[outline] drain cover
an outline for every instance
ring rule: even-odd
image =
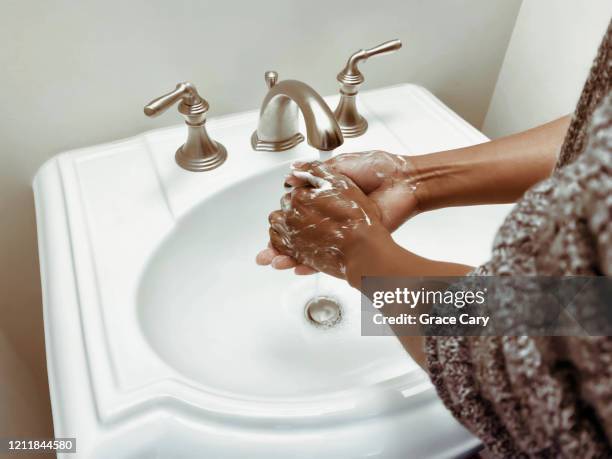
[[[328,328],[333,326],[340,322],[342,318],[342,309],[340,304],[335,298],[324,296],[316,296],[308,301],[305,307],[305,315],[308,320],[315,325]]]

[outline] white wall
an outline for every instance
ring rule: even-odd
[[[42,162],[60,151],[125,137],[157,127],[181,122],[174,109],[155,121],[143,117],[142,105],[185,79],[194,82],[211,104],[211,116],[258,107],[265,91],[263,72],[268,69],[279,70],[281,78],[301,78],[325,94],[337,92],[335,77],[352,51],[398,37],[406,46],[396,55],[373,59],[363,66],[367,89],[403,82],[415,82],[426,86],[477,127],[483,120],[521,0],[465,0],[461,1],[389,0],[219,1],[207,0],[109,0],[87,1],[51,0],[41,1],[3,0],[0,9],[0,203],[0,327],[33,375],[33,390],[44,393],[46,388],[40,295],[33,204],[29,181]],[[7,383],[6,369],[0,367],[0,386]],[[43,409],[48,410],[48,401],[42,401]]]
[[[597,49],[612,15],[612,2],[608,0],[525,0],[523,1],[483,127],[483,132],[490,137],[495,137],[521,131],[573,112]]]

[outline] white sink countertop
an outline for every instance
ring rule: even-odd
[[[77,437],[77,457],[97,458],[172,457],[267,458],[446,457],[464,454],[480,444],[456,422],[439,401],[425,373],[410,360],[394,337],[361,337],[359,333],[359,294],[340,281],[322,276],[317,287],[314,278],[301,278],[254,265],[254,256],[267,240],[267,213],[278,207],[282,191],[282,177],[295,159],[318,159],[318,153],[304,142],[288,152],[254,152],[249,139],[257,124],[257,110],[208,120],[207,129],[212,138],[226,145],[229,159],[217,170],[199,173],[185,171],[174,164],[174,152],[187,138],[184,125],[148,132],[132,138],[63,153],[44,163],[34,181],[43,295],[46,344],[55,437]],[[335,153],[380,149],[410,155],[461,147],[489,140],[423,88],[409,84],[360,93],[361,112],[369,121],[369,129],[364,136],[347,140]],[[444,209],[419,215],[395,233],[396,241],[421,255],[475,265],[487,260],[495,231],[510,208],[505,205]],[[345,329],[327,335],[304,328],[300,309],[316,287],[343,297],[347,312]],[[335,107],[337,96],[325,100]]]

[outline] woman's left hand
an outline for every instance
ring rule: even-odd
[[[361,256],[364,241],[390,238],[389,231],[383,226],[379,209],[348,177],[334,172],[323,164],[316,162],[299,165],[293,172],[293,175],[307,182],[307,186],[298,186],[282,197],[280,210],[272,212],[269,217],[271,246],[278,252],[287,257],[287,263],[302,263],[301,274],[307,274],[308,268],[342,278],[346,278],[347,263],[358,261]],[[283,258],[277,255],[274,259],[283,262]]]

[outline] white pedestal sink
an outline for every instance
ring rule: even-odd
[[[322,276],[318,290],[341,299],[344,315],[341,324],[329,330],[317,329],[304,318],[304,305],[315,293],[315,280],[256,266],[253,256],[267,242],[267,212],[277,208],[288,163],[299,158],[315,158],[316,152],[304,143],[288,153],[253,152],[248,141],[257,123],[256,111],[209,120],[208,131],[228,148],[228,160],[221,168],[205,173],[188,173],[174,164],[174,151],[184,140],[184,126],[150,132],[134,138],[60,154],[42,166],[34,181],[38,227],[49,376],[56,437],[77,437],[77,458],[361,458],[448,457],[464,455],[478,446],[478,441],[465,431],[444,408],[424,372],[409,359],[394,337],[360,337],[359,294],[340,281]],[[411,84],[361,93],[362,110],[371,127],[364,136],[346,141],[339,152],[381,149],[406,155],[451,148],[488,140],[423,89]],[[507,205],[441,210],[416,217],[395,234],[396,240],[422,255],[472,264],[485,261],[495,230],[507,212]]]

